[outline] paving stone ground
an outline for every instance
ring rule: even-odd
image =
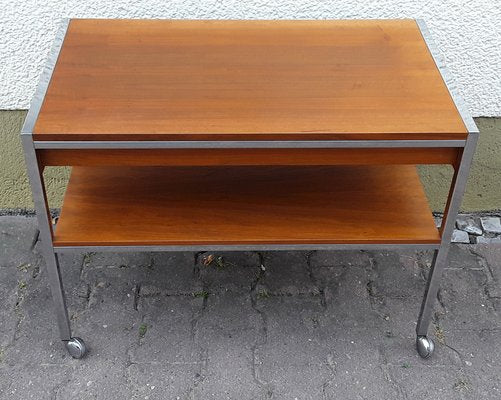
[[[178,253],[98,254],[65,254],[60,258],[74,334],[84,338],[91,350],[85,359],[75,360],[68,356],[59,341],[44,264],[37,245],[32,244],[36,224],[32,217],[4,216],[0,218],[0,399],[299,399],[501,399],[501,245],[453,245],[439,295],[430,332],[438,348],[430,360],[421,360],[414,350],[414,329],[431,257],[429,252],[400,251],[394,252],[359,251]]]

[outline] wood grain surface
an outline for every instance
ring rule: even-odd
[[[425,139],[464,139],[466,130],[414,20],[322,21],[184,21],[162,20],[72,20],[34,130],[34,140],[210,140]]]
[[[279,149],[253,149],[100,149],[43,149],[37,151],[41,165],[46,166],[196,166],[207,166],[230,165],[240,166],[263,165],[281,165],[285,166],[302,165],[337,165],[422,164],[448,164],[455,165],[461,148],[374,148],[370,149],[358,148]]]
[[[88,245],[172,245],[261,244],[390,243],[439,243],[440,239],[414,166],[390,166],[324,167],[73,167],[71,176],[54,239],[55,246]]]

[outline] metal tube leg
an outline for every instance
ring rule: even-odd
[[[65,295],[60,272],[58,256],[54,252],[50,252],[50,254],[44,255],[49,281],[51,291],[54,304],[57,321],[59,329],[60,337],[62,341],[69,341],[71,338],[71,330],[68,315]],[[42,246],[44,246],[42,242]]]
[[[428,279],[417,325],[416,332],[418,336],[426,336],[430,325],[433,308],[438,291],[440,279],[447,260],[448,250],[448,246],[435,251],[431,268]]]
[[[45,259],[60,335],[70,355],[75,358],[82,358],[86,352],[85,344],[80,338],[72,337],[59,265],[58,258],[54,250],[52,224],[43,179],[43,166],[39,162],[35,148],[32,133],[47,89],[70,21],[66,19],[57,33],[46,65],[41,75],[39,83],[21,131],[21,136],[29,180],[31,186],[34,204],[38,222],[39,233],[42,249],[42,254]]]
[[[50,286],[55,307],[56,315],[61,339],[68,342],[71,338],[71,332],[62,282],[57,255],[55,254],[52,241],[52,227],[46,195],[43,182],[43,178],[33,144],[31,135],[23,134],[22,137],[29,180],[31,186],[38,223],[42,252],[46,265]]]
[[[427,334],[431,319],[434,303],[438,292],[440,279],[446,264],[452,234],[464,191],[473,155],[478,138],[478,134],[469,134],[458,165],[456,165],[448,200],[444,214],[444,220],[440,228],[441,234],[441,244],[439,249],[435,252],[432,265],[428,279],[416,329],[417,337],[417,348],[418,352],[423,358],[427,358],[433,353],[434,347],[433,341],[427,337]]]

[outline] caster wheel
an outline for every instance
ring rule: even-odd
[[[434,351],[434,347],[435,347],[433,340],[429,338],[426,336],[418,336],[416,340],[416,345],[417,351],[420,356],[425,359],[430,357]]]
[[[81,338],[75,337],[74,337],[65,343],[65,346],[68,352],[73,358],[77,359],[81,359],[86,354],[87,350],[86,346],[84,342]]]

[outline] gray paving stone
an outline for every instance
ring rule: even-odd
[[[310,296],[299,297],[295,296],[287,297],[280,296],[266,298],[259,301],[259,307],[262,311],[267,322],[267,340],[256,348],[256,371],[258,379],[267,385],[273,394],[273,398],[282,399],[317,399],[322,398],[325,386],[332,380],[333,373],[329,363],[329,354],[333,341],[334,326],[325,323],[324,311],[318,300]]]
[[[488,265],[490,271],[497,282],[501,282],[501,245],[495,245],[489,246],[481,245],[479,246],[472,246],[472,251],[484,258]]]
[[[354,267],[370,267],[370,253],[363,251],[340,250],[342,251],[315,251],[310,255],[309,260],[311,267],[335,267],[339,266]]]
[[[137,399],[160,400],[170,399],[183,400],[189,400],[193,399],[193,391],[197,383],[200,379],[201,364],[192,362],[194,363],[146,363],[132,364],[127,367],[126,374],[131,390],[131,396],[124,398]]]
[[[496,400],[501,398],[501,352],[493,350],[493,343],[501,343],[501,329],[494,330],[454,331],[450,332],[447,342],[461,357],[468,387],[464,394],[464,398],[469,399],[477,399]]]
[[[85,309],[88,305],[89,297],[91,289],[90,285],[82,279],[82,269],[86,256],[82,254],[63,253],[58,255],[59,259],[60,269],[62,275],[64,288],[66,295],[67,303],[70,315],[77,311]],[[42,276],[46,275],[45,266],[45,262],[42,266]]]
[[[439,368],[443,367],[456,368],[462,368],[461,360],[455,351],[442,342],[443,335],[439,339],[434,331],[433,324],[430,328],[429,337],[433,339],[435,346],[433,356],[428,359],[423,359],[417,354],[415,342],[416,336],[414,332],[409,332],[408,337],[398,334],[394,336],[387,335],[381,338],[382,346],[380,347],[383,363],[391,367],[401,367],[405,368],[412,366],[419,368]]]
[[[269,252],[263,253],[263,263],[266,270],[263,277],[260,281],[260,285],[264,287],[267,292],[271,294],[280,295],[317,294],[319,291],[318,287],[311,281],[309,274],[307,262],[308,256],[307,252],[291,251],[285,252]]]
[[[439,293],[442,304],[444,308],[444,314],[440,316],[440,325],[445,332],[466,329],[470,330],[475,329],[490,329],[498,327],[501,322],[498,312],[494,308],[492,303],[486,295],[487,276],[483,270],[473,269],[448,269],[444,271],[442,287]]]
[[[119,282],[131,288],[140,288],[139,292],[140,296],[163,295],[188,295],[200,289],[200,285],[197,281],[194,271],[194,254],[190,252],[174,252],[172,253],[142,253],[129,255],[125,254],[91,254],[83,269],[83,277],[85,281],[95,284],[99,282],[106,284],[110,282]]]
[[[103,252],[99,253],[87,253],[84,264],[84,271],[95,270],[93,269],[104,270],[108,268],[142,267],[146,268],[152,266],[152,253],[144,252],[133,253],[125,252],[120,252],[116,253],[112,252]]]
[[[491,279],[488,279],[487,289],[487,293],[490,299],[495,303],[499,302],[501,299],[501,245],[482,245],[473,247],[474,252],[485,261],[488,273]],[[496,309],[501,312],[501,306]]]
[[[264,324],[261,315],[252,307],[250,295],[227,292],[219,296],[209,296],[207,306],[197,324],[196,337],[197,342],[202,346],[207,357],[207,362],[200,383],[194,391],[197,398],[204,399],[210,398],[221,399],[254,399],[267,398],[267,390],[259,384],[254,375],[254,347],[264,340]]]
[[[376,325],[379,317],[374,311],[372,307],[372,301],[368,287],[370,280],[367,272],[365,268],[357,267],[325,267],[314,269],[312,273],[316,281],[323,291],[326,311],[331,319],[332,323],[337,324],[344,327],[348,330],[355,329],[359,327],[372,327]]]
[[[431,368],[421,365],[405,364],[400,366],[388,367],[391,378],[398,386],[401,390],[403,399],[424,400],[432,399],[439,400],[454,400],[461,399],[463,395],[468,389],[464,388],[469,385],[467,378],[461,368],[448,366],[444,367],[435,367]]]
[[[398,253],[394,252],[377,252],[373,253],[373,279],[369,288],[373,296],[380,297],[406,298],[410,296],[417,297],[421,297],[424,291],[425,283],[423,276],[423,268],[420,263],[418,253],[413,251],[402,251]]]
[[[194,390],[195,398],[206,399],[240,399],[244,400],[263,399],[269,398],[268,393],[268,389],[264,385],[260,385],[254,377],[254,367],[253,369],[254,356],[251,350],[233,342],[230,342],[223,347],[223,343],[217,343],[212,345],[208,352],[208,357],[206,368],[202,374],[202,378],[199,384]]]
[[[152,263],[151,258],[151,254],[147,253],[127,254],[129,253],[90,253],[84,257],[81,273],[82,286],[77,289],[79,296],[84,296],[86,289],[88,294],[87,308],[93,308],[97,304],[101,303],[108,297],[114,298],[115,302],[124,302],[124,308],[132,311],[135,307],[134,302],[138,300],[135,296],[137,289],[141,284],[141,280],[149,275]]]
[[[109,360],[105,361],[97,361],[95,357],[89,357],[79,361],[75,360],[72,363],[74,367],[66,382],[58,388],[55,398],[55,400],[73,400],[94,399],[98,400],[115,399],[123,399],[130,398],[130,389],[126,377],[124,373],[125,367],[122,363],[113,362]]]
[[[191,252],[156,252],[151,255],[152,259],[152,264],[148,271],[147,275],[138,276],[142,283],[141,290],[145,295],[149,289],[150,292],[159,291],[163,294],[173,295],[176,294],[188,294],[193,292],[199,290],[201,286],[196,275],[194,266],[195,258],[195,253]]]
[[[464,231],[458,229],[454,229],[452,235],[451,242],[454,243],[470,243],[470,241],[468,233]]]
[[[0,349],[4,348],[13,341],[15,331],[19,318],[15,310],[18,299],[19,286],[20,282],[24,282],[23,278],[23,273],[16,268],[8,267],[0,267]]]
[[[142,321],[134,329],[126,334],[137,339],[137,344],[130,350],[130,361],[134,363],[168,363],[172,364],[185,363],[198,363],[201,359],[201,350],[194,340],[194,330],[203,306],[203,299],[190,296],[163,296],[142,299],[139,305],[139,310],[142,316]]]
[[[482,230],[475,220],[475,219],[469,216],[459,216],[456,221],[456,224],[457,228],[468,233],[475,235],[482,235],[483,231]]]
[[[255,252],[218,252],[212,253],[206,252],[198,255],[197,264],[199,269],[200,279],[205,290],[213,294],[227,291],[248,292],[260,273],[260,269],[261,263],[259,254]]]
[[[61,344],[54,314],[51,294],[44,273],[40,272],[36,279],[26,280],[23,289],[18,286],[17,303],[13,311],[17,319],[14,334],[14,342],[4,350],[3,363],[13,366],[24,363],[29,364],[33,363],[40,364],[58,362],[64,359],[66,355]]]
[[[501,237],[493,237],[495,238],[487,237],[480,236],[476,238],[475,239],[475,243],[478,244],[501,244]]]
[[[501,219],[498,217],[480,217],[480,221],[483,229],[487,232],[492,233],[501,233]]]
[[[485,269],[481,264],[479,259],[477,255],[470,251],[473,247],[472,246],[456,245],[451,245],[451,249],[449,252],[446,264],[444,269],[473,269],[478,270],[485,271]]]
[[[248,348],[250,348],[256,343],[262,341],[261,336],[264,330],[262,317],[252,306],[250,293],[242,294],[229,292],[225,292],[218,296],[208,296],[206,306],[197,322],[197,330],[196,334],[197,342],[207,348],[212,344],[217,343],[223,345],[220,350],[224,351],[224,347],[230,343]]]
[[[66,384],[70,378],[71,374],[71,367],[60,363],[46,363],[42,364],[32,363],[18,363],[14,366],[8,365],[0,365],[0,399],[19,400],[33,399],[40,400],[52,400],[56,398],[58,390]]]
[[[25,290],[23,287],[36,276],[39,272],[41,261],[40,257],[32,252],[30,248],[33,241],[35,229],[34,218],[21,216],[0,216],[0,330],[0,349],[3,349],[14,340],[14,335],[16,327],[20,317],[16,310],[16,305]]]
[[[373,302],[373,307],[374,311],[378,316],[378,328],[381,333],[390,338],[397,337],[401,337],[406,339],[412,345],[414,344],[415,336],[416,323],[422,300],[418,300],[416,296],[407,298],[388,298],[382,297]]]
[[[34,263],[36,256],[30,251],[36,231],[36,222],[34,217],[16,216],[0,216],[0,267],[16,267],[28,263]]]
[[[103,301],[97,303],[87,310],[74,315],[71,321],[74,335],[83,338],[89,350],[89,358],[101,358],[109,362],[125,364],[128,357],[129,350],[137,341],[137,333],[141,322],[139,314],[135,311],[124,305],[125,297],[113,296],[108,297],[103,297]],[[115,290],[115,287],[111,287],[107,290]]]
[[[388,374],[385,366],[381,364],[380,356],[377,350],[377,338],[368,332],[345,332],[339,331],[338,335],[332,337],[332,343],[328,357],[328,361],[333,373],[331,380],[324,386],[325,398],[332,399],[392,399],[399,398],[399,388],[395,386]]]
[[[96,308],[100,304],[106,302],[112,302],[120,306],[121,309],[132,311],[136,308],[137,298],[137,289],[138,281],[132,277],[135,271],[128,270],[128,267],[118,267],[110,266],[103,269],[93,269],[84,273],[82,280],[86,287],[88,292],[87,301],[83,310]],[[79,287],[77,295],[84,302],[84,288]]]
[[[461,363],[456,353],[444,344],[444,332],[438,328],[432,323],[428,331],[429,337],[435,341],[436,349],[433,357],[427,360],[421,359],[417,354],[415,345],[416,337],[416,325],[421,303],[422,302],[414,297],[407,298],[385,298],[380,302],[374,304],[375,309],[381,317],[376,331],[378,335],[377,341],[381,354],[383,363],[392,366],[412,365],[439,366],[456,365],[460,366]],[[440,310],[440,304],[435,304],[435,310]]]

